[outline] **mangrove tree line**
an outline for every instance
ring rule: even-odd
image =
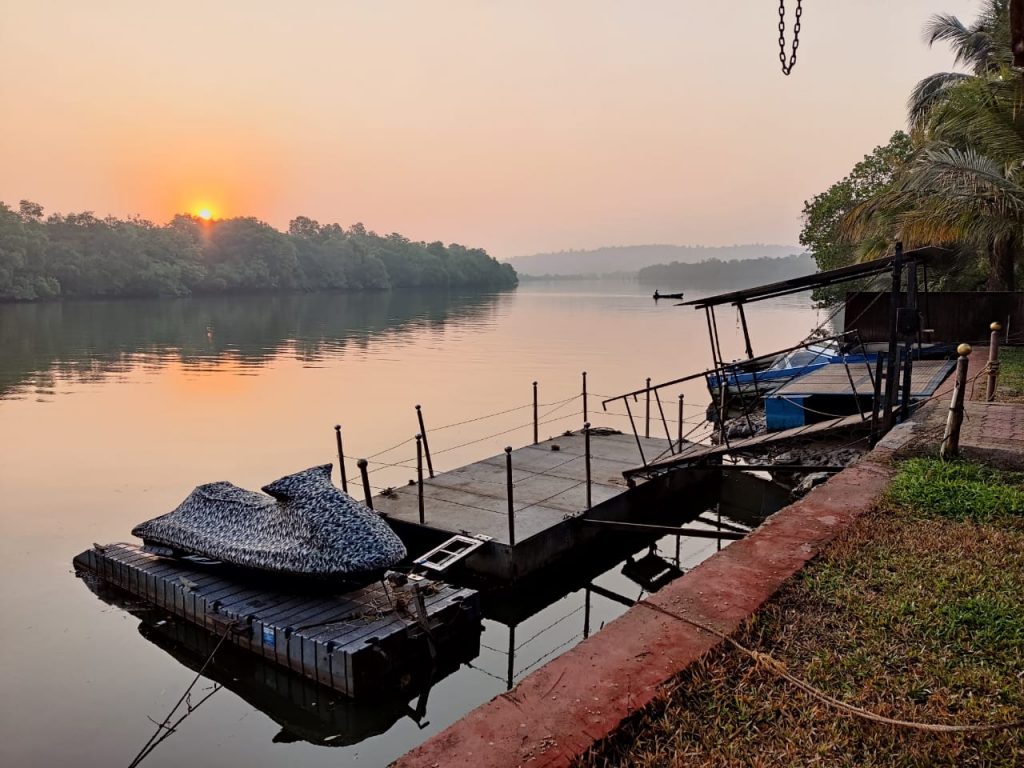
[[[357,224],[346,229],[337,224],[322,224],[305,217],[296,217],[284,233],[253,217],[243,217],[208,221],[180,214],[163,226],[141,219],[96,218],[91,212],[45,216],[41,206],[24,200],[16,210],[0,201],[0,300],[19,301],[64,298],[187,296],[197,294],[334,290],[360,291],[399,288],[510,288],[518,282],[514,268],[491,257],[482,249],[412,241],[398,234],[379,235]]]

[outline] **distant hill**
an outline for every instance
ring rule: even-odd
[[[600,275],[616,273],[635,273],[645,267],[673,262],[694,263],[715,259],[722,261],[728,260],[784,257],[801,253],[803,249],[797,246],[752,244],[716,247],[706,246],[685,246],[654,244],[646,245],[604,247],[591,250],[574,250],[515,257],[507,260],[520,274],[533,275]]]
[[[809,253],[778,258],[764,257],[752,259],[737,259],[726,261],[712,259],[693,264],[675,262],[650,266],[639,270],[637,277],[639,282],[654,286],[665,292],[673,292],[691,290],[737,290],[810,274],[816,271],[816,265]]]

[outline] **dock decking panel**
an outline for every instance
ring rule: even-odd
[[[849,381],[852,377],[857,394],[869,398],[873,396],[873,388],[868,370],[864,364],[850,363],[848,377],[846,366],[841,363],[833,363],[787,382],[769,397],[812,396],[853,396],[854,392]],[[929,397],[933,394],[953,369],[955,362],[943,360],[915,360],[911,369],[911,396],[917,398]]]
[[[513,502],[515,512],[515,535],[517,544],[557,527],[586,510],[586,486],[585,437],[580,433],[559,436],[514,450],[512,454]],[[506,456],[502,453],[424,480],[425,527],[442,534],[488,535],[495,545],[509,547]],[[591,493],[594,506],[614,499],[628,491],[622,472],[640,463],[641,459],[633,434],[591,434]],[[390,496],[374,496],[374,508],[395,523],[419,526],[418,493],[415,485],[396,488]],[[669,449],[666,438],[639,438],[648,462]]]
[[[227,622],[237,622],[243,631],[228,633],[229,640],[279,665],[354,697],[375,692],[382,674],[430,662],[425,634],[412,614],[403,614],[392,608],[394,597],[379,583],[341,595],[311,595],[242,585],[213,571],[207,571],[187,561],[169,561],[127,544],[116,544],[82,553],[74,559],[77,567],[90,571],[103,580],[218,635],[227,631]],[[440,637],[478,632],[479,602],[475,591],[435,582],[436,592],[425,596],[428,618]],[[312,622],[304,629],[298,620]]]

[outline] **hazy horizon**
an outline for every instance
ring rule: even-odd
[[[281,229],[297,214],[406,236],[483,247],[498,258],[635,243],[796,243],[802,202],[845,175],[855,161],[905,125],[905,100],[917,79],[953,65],[946,48],[927,49],[920,32],[928,16],[937,11],[974,19],[978,2],[869,1],[837,7],[805,6],[799,63],[789,79],[779,73],[775,4],[585,2],[486,4],[457,0],[437,3],[299,2],[287,8],[261,2],[153,7],[124,2],[26,4],[0,0],[0,64],[12,75],[0,82],[6,118],[0,132],[0,199],[37,201],[49,211],[141,216],[158,222],[207,206],[218,216],[253,215]]]

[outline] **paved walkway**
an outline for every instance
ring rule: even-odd
[[[970,357],[968,371],[968,388],[964,422],[961,430],[960,447],[963,458],[989,462],[1004,468],[1024,470],[1024,404],[1011,403],[985,402],[986,377],[980,374],[986,367],[988,356],[988,347],[976,347]],[[882,444],[904,444],[899,453],[936,455],[943,436],[952,394],[953,377],[951,376],[931,401],[920,409],[911,422],[896,428]]]

